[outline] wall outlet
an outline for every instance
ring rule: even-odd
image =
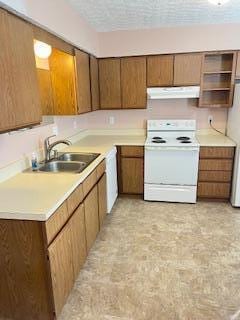
[[[76,129],[77,129],[77,121],[75,119],[73,122],[73,128]]]
[[[53,135],[58,135],[58,127],[57,126],[53,126],[52,131]]]
[[[214,116],[210,115],[208,117],[208,123],[213,122],[213,117]]]
[[[115,123],[115,117],[114,116],[110,116],[109,119],[109,123],[110,125],[114,125]]]

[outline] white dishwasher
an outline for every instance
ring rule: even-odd
[[[117,160],[116,158],[117,150],[115,146],[107,155],[106,158],[106,168],[107,188],[107,213],[110,213],[113,206],[118,196],[118,192],[117,173]]]

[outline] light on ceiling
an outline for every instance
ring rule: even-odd
[[[208,0],[209,2],[215,5],[220,6],[221,6],[227,3],[228,2],[230,1],[228,0]]]
[[[52,51],[52,47],[49,45],[43,42],[36,40],[34,42],[34,51],[37,57],[44,59],[46,59],[51,55]]]

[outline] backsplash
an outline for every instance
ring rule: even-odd
[[[205,129],[209,128],[208,119],[209,115],[213,115],[213,125],[224,132],[226,127],[228,110],[226,109],[216,108],[218,109],[196,108],[197,100],[193,99],[170,99],[168,100],[154,100],[148,101],[148,108],[141,110],[115,110],[99,111],[91,113],[87,116],[87,124],[89,129],[109,129],[142,128],[146,128],[146,119],[196,119],[198,129]],[[110,121],[114,121],[114,124],[111,124]],[[111,116],[115,119],[110,119]]]
[[[48,136],[53,134],[54,127],[57,127],[58,133],[57,139],[61,138],[65,138],[75,134],[82,130],[89,129],[141,129],[146,128],[146,119],[185,119],[196,119],[197,123],[198,129],[205,129],[209,128],[208,121],[209,114],[213,116],[213,125],[218,129],[224,132],[226,127],[227,117],[227,109],[202,109],[196,108],[196,100],[192,99],[175,100],[149,101],[147,109],[141,110],[116,110],[98,111],[83,115],[75,116],[54,117],[54,124],[50,124],[42,126],[36,127],[30,130],[14,132],[10,133],[0,134],[0,148],[1,152],[0,163],[0,169],[15,161],[22,159],[28,160],[32,152],[43,148],[43,140]],[[110,120],[114,120],[114,124],[110,124]]]

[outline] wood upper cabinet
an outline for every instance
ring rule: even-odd
[[[77,49],[75,49],[75,53],[76,73],[76,89],[77,93],[78,109],[78,113],[80,114],[84,113],[92,111],[91,110],[91,97],[90,76],[90,59],[88,54]]]
[[[0,103],[0,131],[6,131],[17,128],[28,126],[33,124],[40,123],[41,119],[41,112],[40,99],[33,47],[33,32],[30,24],[27,23],[13,15],[8,13],[0,8],[0,41],[1,45],[0,62],[0,82],[1,86]]]
[[[236,78],[239,79],[240,79],[240,50],[237,54],[237,58],[236,73]]]
[[[174,56],[172,55],[159,55],[155,56],[148,56],[147,59],[147,86],[149,87],[168,86],[172,86],[173,84],[173,80],[174,60]]]
[[[194,54],[179,54],[175,55],[174,68],[174,85],[177,86],[200,85],[201,77],[202,57],[203,57],[201,53],[200,54],[196,53],[192,53]]]
[[[77,105],[75,83],[75,69],[74,56],[59,50],[53,48],[52,53],[49,58],[49,65],[51,77],[52,92],[53,100],[53,115],[73,115],[77,114]]]
[[[99,211],[99,227],[101,228],[102,225],[107,213],[107,194],[106,177],[106,172],[99,181],[98,184],[98,193]]]
[[[96,238],[99,231],[99,227],[98,206],[98,191],[97,184],[88,195],[85,199],[84,203],[85,215],[86,235],[87,251],[88,253],[96,239]]]
[[[91,91],[92,107],[92,111],[98,110],[100,107],[99,87],[99,76],[98,63],[98,59],[92,56],[90,56],[90,71],[91,87]]]
[[[100,105],[101,109],[121,109],[121,87],[120,80],[121,82],[120,71],[120,58],[107,58],[105,59],[99,59],[99,76],[100,98]]]
[[[146,108],[147,100],[147,88],[146,84],[147,82],[147,78],[146,57],[130,57],[126,58],[121,58],[121,76],[122,98],[122,108],[127,109],[137,109]]]
[[[39,89],[40,93],[40,97],[42,112],[43,115],[53,115],[54,113],[53,94],[52,90],[51,77],[50,71],[38,68],[37,70],[38,78]]]

